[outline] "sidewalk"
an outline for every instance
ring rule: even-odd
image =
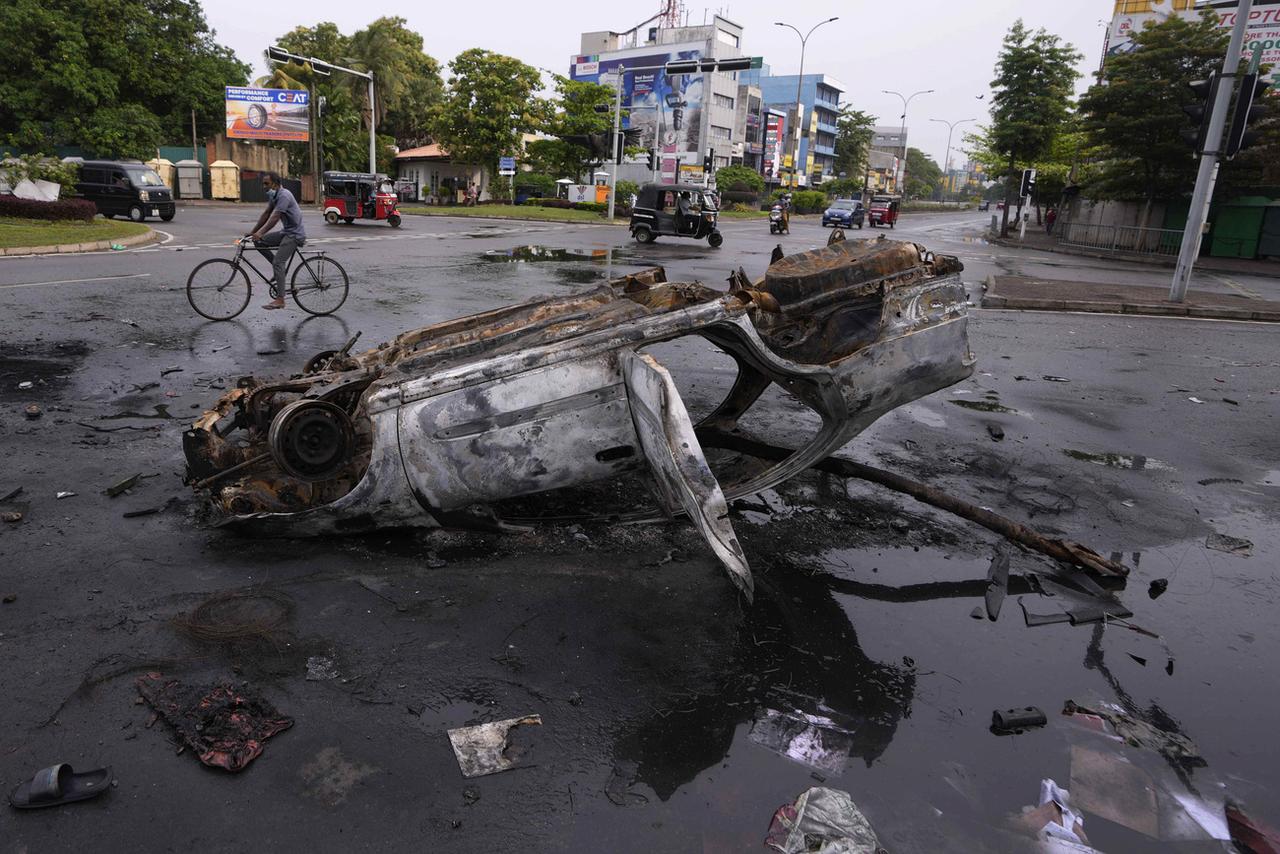
[[[1177,267],[1176,256],[1154,255],[1138,255],[1126,253],[1111,253],[1060,244],[1057,238],[1047,235],[1042,227],[1036,228],[1029,222],[1025,240],[1019,240],[1016,236],[1016,230],[1011,222],[1011,236],[1007,239],[985,234],[990,243],[1011,248],[1022,248],[1063,254],[1112,260],[1148,266]],[[1195,261],[1196,269],[1249,275],[1280,276],[1280,262],[1272,261],[1202,256]]]
[[[1191,291],[1184,303],[1168,302],[1168,289],[1161,287],[1078,282],[1011,276],[990,276],[987,281],[987,290],[982,299],[982,307],[1025,310],[1066,311],[1154,315],[1280,322],[1280,301],[1253,299],[1239,295]]]

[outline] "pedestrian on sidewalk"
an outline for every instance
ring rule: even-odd
[[[1047,213],[1045,218],[1046,228],[1046,234],[1051,235],[1057,218],[1057,210],[1053,208],[1050,208]]]
[[[285,308],[284,294],[285,278],[292,256],[307,240],[298,203],[290,191],[282,186],[280,177],[275,171],[263,174],[262,185],[267,195],[267,205],[249,237],[273,268],[272,300],[262,307],[271,310]],[[271,231],[278,223],[282,226],[281,231]]]

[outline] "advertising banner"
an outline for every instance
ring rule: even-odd
[[[226,135],[230,138],[284,141],[307,141],[309,137],[309,92],[299,90],[266,89],[227,86],[225,90],[226,120]]]
[[[668,76],[661,67],[672,61],[701,59],[702,51],[696,48],[684,49],[678,46],[666,52],[612,59],[577,57],[571,65],[571,80],[615,85],[620,65],[626,68],[651,68],[646,71],[624,71],[622,83],[622,105],[629,115],[623,119],[623,127],[643,129],[639,147],[659,149],[663,175],[674,178],[677,163],[684,160],[701,160],[702,141],[700,137],[704,97],[704,77],[701,73]]]
[[[762,164],[764,177],[768,180],[775,180],[779,179],[783,153],[782,153],[784,129],[784,121],[781,116],[770,114],[765,118],[765,127]]]
[[[1148,0],[1139,6],[1139,10],[1114,15],[1108,35],[1106,53],[1108,57],[1130,52],[1135,48],[1131,38],[1149,22],[1158,23],[1175,14],[1192,21],[1202,13],[1185,0]],[[1280,72],[1280,0],[1256,0],[1247,27],[1242,58],[1249,58],[1256,51],[1261,53],[1261,62],[1272,66],[1269,78],[1274,86]],[[1236,23],[1236,0],[1228,2],[1213,2],[1204,6],[1217,16],[1219,28],[1228,32]]]

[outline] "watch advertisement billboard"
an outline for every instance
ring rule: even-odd
[[[605,59],[598,56],[575,56],[570,63],[570,79],[615,86],[622,68],[622,106],[627,112],[622,123],[624,128],[642,129],[640,147],[658,149],[663,177],[668,181],[675,180],[680,161],[701,162],[703,142],[701,136],[705,79],[703,73],[668,75],[662,68],[669,62],[701,59],[703,53],[699,46],[680,45],[663,52]],[[634,71],[630,68],[648,69]]]

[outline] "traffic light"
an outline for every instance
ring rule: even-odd
[[[1188,144],[1193,145],[1197,154],[1202,153],[1206,140],[1210,118],[1219,87],[1220,79],[1215,70],[1208,79],[1191,82],[1189,87],[1197,99],[1195,103],[1185,105],[1181,108],[1198,130],[1184,129],[1181,134]]]
[[[1268,84],[1256,71],[1243,75],[1234,111],[1232,121],[1226,143],[1225,153],[1228,158],[1232,158],[1242,150],[1249,147],[1257,142],[1258,134],[1248,130],[1249,125],[1261,118],[1265,111],[1265,107],[1255,101],[1268,88]]]
[[[1029,197],[1034,193],[1036,183],[1037,169],[1027,169],[1023,171],[1020,186],[1020,191],[1019,195],[1024,198]]]
[[[650,171],[658,171],[660,164],[660,160],[658,151],[655,147],[648,150],[648,162]]]
[[[714,148],[708,148],[703,163],[703,169],[705,173],[709,174],[712,172],[714,156]]]
[[[632,128],[620,130],[617,134],[615,145],[615,152],[614,160],[615,164],[621,164],[625,155],[625,151],[628,146],[634,146],[640,139],[644,129]]]

